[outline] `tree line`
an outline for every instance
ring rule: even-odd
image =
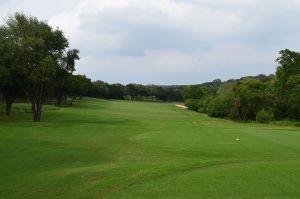
[[[238,80],[231,80],[224,82],[218,80],[200,85],[194,85],[186,88],[183,93],[183,97],[186,105],[192,110],[208,114],[213,117],[228,118],[241,121],[250,121],[267,122],[273,120],[283,120],[287,119],[294,120],[300,120],[300,53],[286,49],[281,51],[277,60],[278,65],[277,70],[275,75],[261,75],[254,77],[245,77]]]
[[[140,101],[181,101],[183,100],[182,96],[182,92],[185,86],[165,86],[151,85],[131,84],[123,85],[118,83],[116,84],[109,84],[105,82],[99,80],[99,81],[92,82],[92,85],[90,89],[87,94],[89,96],[98,98],[117,99],[135,100]]]

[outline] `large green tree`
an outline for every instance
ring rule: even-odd
[[[67,98],[68,93],[69,85],[68,86],[69,79],[72,74],[75,70],[75,61],[80,59],[79,56],[79,50],[75,49],[73,49],[66,52],[61,61],[62,67],[58,68],[56,71],[55,78],[52,80],[50,88],[50,93],[51,99],[52,101],[55,96],[56,100],[56,103],[58,106],[62,104],[63,100],[65,103]],[[65,100],[62,99],[64,98]]]
[[[280,52],[280,57],[276,60],[279,64],[276,74],[276,89],[278,96],[277,100],[278,108],[283,118],[287,117],[291,119],[295,119],[300,120],[300,53],[292,51],[286,49],[281,51]]]
[[[235,99],[235,95],[233,90],[236,85],[236,82],[225,82],[227,83],[223,83],[219,88],[216,94],[216,96],[210,101],[209,106],[208,114],[213,117],[221,117],[221,118],[225,117],[229,117],[231,109],[232,109],[234,100]]]
[[[125,91],[125,86],[121,84],[116,83],[118,84],[113,84],[109,85],[109,92],[110,98],[115,99],[124,99]]]
[[[37,19],[36,17],[28,16],[22,13],[17,13],[14,15],[9,17],[5,26],[9,31],[11,33],[10,38],[16,44],[19,53],[14,57],[18,62],[16,70],[24,85],[29,98],[31,102],[34,121],[39,122],[41,120],[43,101],[47,84],[53,80],[56,74],[57,70],[62,69],[67,71],[71,71],[74,69],[69,67],[76,58],[76,56],[66,61],[66,50],[69,45],[68,41],[61,30],[57,29],[54,29],[45,22]]]
[[[190,86],[184,89],[183,94],[183,96],[184,100],[191,99],[200,99],[206,96],[208,93],[207,89],[201,86],[197,85],[193,85],[191,86]]]
[[[185,104],[189,109],[196,111],[206,112],[207,110],[207,100],[204,98],[207,98],[209,94],[207,88],[205,88],[199,85],[193,85],[188,87],[183,90],[183,96]],[[201,108],[201,110],[198,109]]]
[[[109,84],[100,80],[93,82],[92,83],[92,87],[89,93],[92,97],[103,98],[108,98],[109,96]]]
[[[5,113],[8,117],[9,116],[11,111],[11,107],[16,98],[20,93],[22,89],[22,84],[21,84],[19,76],[16,70],[16,68],[18,65],[18,60],[14,58],[16,57],[18,52],[16,43],[12,41],[11,32],[5,26],[1,26],[0,29],[0,87],[4,101],[5,101]]]
[[[89,79],[84,75],[70,75],[67,80],[66,83],[67,87],[67,94],[71,97],[71,101],[70,104],[72,105],[74,101],[78,97],[82,98],[91,88],[92,86],[91,80]]]
[[[256,119],[256,115],[257,113],[268,105],[267,98],[266,94],[267,86],[266,84],[259,80],[251,79],[240,82],[236,85],[233,90],[235,95],[233,103],[233,107],[232,107],[230,116],[234,119],[238,119],[246,121],[250,120],[254,120]]]

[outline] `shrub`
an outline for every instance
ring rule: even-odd
[[[273,120],[274,120],[274,116],[273,113],[268,112],[263,109],[264,110],[259,111],[256,115],[256,121],[260,123],[267,123]]]
[[[190,110],[197,111],[198,111],[199,107],[199,100],[197,99],[189,99],[185,100],[185,106],[187,106]]]
[[[215,97],[217,98],[213,99],[209,106],[209,108],[208,113],[210,117],[226,117],[227,115],[226,111],[224,109],[223,102],[220,97]]]
[[[198,112],[203,113],[208,113],[209,108],[209,104],[211,100],[211,97],[207,96],[208,97],[203,97],[203,98],[199,100],[198,106],[199,106]]]

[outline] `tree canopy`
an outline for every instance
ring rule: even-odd
[[[4,63],[5,68],[9,68],[8,72],[5,73],[11,78],[4,78],[12,84],[14,84],[15,77],[18,78],[18,82],[21,82],[32,104],[33,115],[34,121],[40,121],[41,119],[43,100],[48,83],[54,80],[59,70],[63,70],[71,74],[75,69],[75,61],[79,59],[78,55],[79,51],[75,49],[67,51],[69,45],[68,41],[61,30],[57,29],[54,29],[45,22],[37,19],[36,17],[28,16],[22,13],[15,13],[14,15],[9,17],[1,28],[1,41],[5,41],[5,45],[1,47],[1,52],[7,51],[7,54],[1,53],[1,57]]]

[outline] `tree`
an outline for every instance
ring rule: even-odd
[[[125,86],[121,84],[111,84],[113,85],[109,85],[109,92],[110,98],[115,99],[124,99],[125,91]]]
[[[14,57],[18,62],[17,72],[19,75],[25,87],[32,105],[32,109],[34,121],[37,122],[41,121],[43,101],[47,84],[53,80],[58,69],[62,69],[68,71],[74,70],[68,66],[72,65],[72,60],[76,60],[76,56],[69,56],[66,62],[65,52],[69,45],[68,41],[61,30],[51,28],[46,22],[40,21],[35,17],[27,16],[22,13],[17,13],[13,16],[10,16],[6,22],[6,27],[11,34],[10,38],[16,45],[19,53]],[[78,51],[75,51],[74,55]]]
[[[199,100],[197,99],[186,99],[184,102],[185,106],[189,108],[189,109],[194,111],[198,111],[199,107]]]
[[[232,119],[238,119],[246,121],[251,120],[255,120],[257,112],[266,107],[267,105],[266,101],[267,102],[265,93],[267,86],[262,82],[258,80],[252,79],[251,79],[241,82],[235,86],[233,90],[235,94],[235,97],[233,106],[231,110],[231,115],[230,115]]]
[[[5,103],[5,112],[6,116],[9,116],[11,112],[11,107],[16,98],[20,93],[22,89],[22,85],[20,81],[20,79],[16,71],[16,68],[18,63],[16,59],[14,58],[17,54],[17,47],[15,43],[13,42],[11,33],[6,27],[2,26],[0,28],[0,85],[1,90]]]
[[[209,109],[209,105],[211,102],[213,98],[213,96],[212,95],[208,95],[203,97],[199,100],[198,105],[199,105],[198,112],[203,113],[208,113]]]
[[[72,75],[68,72],[62,69],[60,69],[56,71],[56,73],[55,77],[51,83],[50,92],[49,91],[51,100],[52,101],[54,97],[56,98],[56,104],[57,106],[61,106],[63,102],[66,102],[67,95],[68,89],[67,81],[70,77]],[[64,99],[66,100],[63,100]]]
[[[109,96],[109,84],[105,82],[98,80],[99,81],[92,82],[92,86],[90,91],[89,94],[90,96],[100,98],[108,98]]]
[[[84,75],[70,75],[67,80],[66,82],[67,88],[67,93],[70,97],[71,95],[71,100],[70,104],[72,105],[75,99],[78,97],[82,98],[82,96],[86,94],[90,89],[91,85],[91,80],[89,79]]]
[[[199,111],[199,108],[201,108],[200,112],[206,112],[206,105],[204,98],[208,96],[208,92],[207,89],[202,87],[198,85],[192,85],[194,86],[190,86],[184,89],[183,94],[184,102],[186,106],[190,109],[195,111]],[[201,105],[205,106],[205,107],[200,107]]]
[[[273,120],[274,120],[274,116],[273,113],[270,113],[263,109],[264,110],[259,111],[256,116],[256,121],[260,123],[267,123]]]
[[[214,81],[201,84],[201,87],[206,88],[209,94],[210,93],[211,95],[215,95],[217,92],[219,88],[222,84],[222,81],[219,79],[218,79],[214,80]]]
[[[127,85],[126,86],[126,94],[131,97],[128,98],[136,100],[142,100],[143,97],[147,97],[150,96],[150,90],[145,86],[138,84],[129,84]]]
[[[287,117],[293,119],[300,120],[300,53],[292,51],[286,49],[281,51],[280,52],[280,57],[276,60],[279,64],[276,74],[276,81],[275,85],[277,94],[277,104],[283,119]]]
[[[208,94],[207,89],[206,89],[202,87],[197,85],[192,85],[194,86],[190,86],[185,89],[184,89],[183,93],[183,97],[185,100],[188,99],[200,99]]]
[[[52,89],[51,87],[52,93],[49,95],[55,95],[57,105],[61,105],[63,97],[66,104],[67,92],[68,88],[67,81],[75,70],[75,61],[80,59],[79,56],[79,50],[75,49],[70,49],[72,50],[68,50],[62,58],[61,63],[62,67],[58,68],[56,71],[55,77],[53,79],[51,83],[52,87]]]
[[[235,96],[233,89],[236,85],[236,83],[234,82],[225,82],[227,83],[223,83],[222,86],[220,86],[217,92],[217,94],[211,101],[209,105],[208,112],[209,116],[215,117],[219,117],[223,118],[225,117],[229,117],[231,109],[232,109]]]

